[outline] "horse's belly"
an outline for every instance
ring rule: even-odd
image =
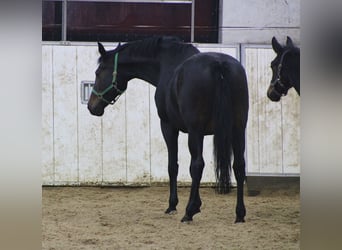
[[[174,108],[170,108],[169,106],[168,110],[167,115],[168,113],[168,119],[169,123],[170,123],[176,128],[185,133],[189,132],[188,131],[187,127],[184,122],[184,121],[181,116],[179,112],[180,111]]]

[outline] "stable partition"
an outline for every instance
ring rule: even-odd
[[[283,97],[280,102],[272,102],[267,97],[267,91],[272,75],[270,64],[276,55],[270,46],[250,45],[242,46],[242,62],[246,69],[249,87],[249,96],[250,104],[249,117],[247,129],[247,146],[246,150],[247,158],[247,169],[249,175],[259,175],[263,176],[267,175],[278,176],[298,176],[300,172],[300,99],[296,92],[293,88],[290,89],[287,96]]]
[[[139,79],[129,81],[127,90],[120,98],[115,105],[107,107],[102,117],[92,116],[87,109],[87,105],[81,102],[81,81],[94,81],[98,55],[96,43],[64,45],[45,43],[42,48],[42,185],[147,185],[168,181],[167,161],[167,152],[160,128],[160,121],[157,114],[154,99],[155,87]],[[254,174],[299,174],[299,98],[292,92],[280,103],[272,103],[265,98],[267,85],[271,76],[269,65],[273,55],[271,48],[242,47],[240,56],[240,46],[208,45],[201,44],[197,47],[202,51],[215,51],[229,54],[243,61],[248,75],[250,98],[250,110],[246,146],[247,172]],[[189,172],[190,158],[186,134],[180,133],[179,140],[179,182],[187,183],[191,181]],[[202,179],[202,183],[213,183],[215,180],[212,151],[212,136],[206,136],[204,143],[204,159],[206,164]],[[113,49],[115,44],[104,43],[106,49]]]

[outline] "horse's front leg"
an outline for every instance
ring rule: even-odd
[[[192,180],[192,184],[191,188],[190,197],[186,208],[186,212],[184,216],[181,221],[184,222],[190,222],[195,214],[200,212],[200,208],[202,203],[200,198],[199,191],[200,183],[202,176],[204,166],[204,162],[202,154],[203,150],[203,140],[204,136],[196,133],[189,133],[188,144],[191,156],[190,172]]]
[[[171,214],[176,213],[176,207],[178,203],[177,187],[178,165],[178,139],[179,131],[166,122],[161,121],[161,127],[163,136],[167,146],[168,154],[168,165],[169,183],[170,187],[169,206],[164,213]]]

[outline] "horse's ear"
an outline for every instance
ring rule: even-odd
[[[275,37],[273,37],[272,40],[272,46],[274,51],[278,54],[282,51],[283,48],[282,47]]]
[[[289,47],[293,47],[294,46],[293,43],[292,39],[288,36],[287,35],[286,45]]]
[[[107,52],[106,51],[103,45],[99,42],[98,43],[98,50],[101,55],[103,55]]]

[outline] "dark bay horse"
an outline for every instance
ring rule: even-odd
[[[272,39],[272,48],[277,54],[275,58],[271,63],[272,74],[273,73],[271,82],[269,87],[267,91],[267,95],[270,100],[276,102],[280,101],[281,97],[286,95],[289,89],[293,87],[300,96],[300,49],[294,46],[291,38],[287,37],[286,45],[282,47],[274,36]]]
[[[160,120],[162,133],[166,143],[168,152],[168,169],[170,190],[169,205],[165,212],[169,214],[175,213],[178,202],[177,187],[178,163],[178,140],[179,130],[188,134],[188,145],[191,156],[190,171],[192,182],[190,196],[182,222],[192,221],[194,215],[200,211],[201,202],[199,190],[204,164],[202,153],[203,149],[203,140],[205,135],[214,135],[214,154],[217,184],[217,192],[226,194],[230,188],[231,155],[234,156],[233,168],[237,182],[237,193],[236,222],[243,222],[246,212],[243,197],[243,187],[245,179],[245,161],[244,157],[245,145],[245,131],[248,114],[248,91],[245,71],[240,62],[228,55],[220,53],[200,53],[198,49],[190,44],[184,43],[173,37],[155,37],[119,45],[113,50],[106,51],[101,43],[98,43],[98,49],[100,54],[94,87],[88,103],[88,108],[91,114],[98,116],[103,115],[105,107],[109,104],[113,104],[122,93],[126,90],[128,81],[134,78],[138,78],[146,81],[156,87],[155,102]]]

